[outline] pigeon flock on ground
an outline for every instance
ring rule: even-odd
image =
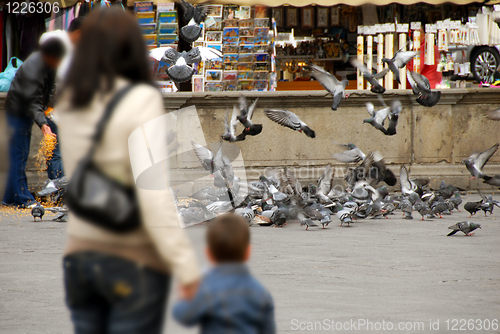
[[[389,193],[389,186],[396,186],[399,178],[386,166],[383,156],[377,151],[365,153],[353,143],[334,143],[344,151],[332,154],[332,158],[344,164],[352,164],[347,170],[343,184],[334,183],[336,169],[328,163],[317,181],[306,184],[300,182],[290,167],[267,169],[258,181],[243,182],[235,175],[230,160],[224,157],[222,144],[216,153],[207,148],[192,142],[192,147],[205,170],[214,176],[214,186],[202,188],[190,196],[176,199],[180,214],[186,225],[207,221],[227,211],[233,211],[246,219],[249,224],[282,227],[289,222],[299,222],[306,230],[317,227],[325,228],[333,224],[349,226],[362,219],[381,219],[400,213],[404,219],[412,220],[417,213],[422,220],[441,218],[445,215],[450,215],[462,205],[461,189],[442,182],[439,189],[432,190],[429,186],[430,180],[425,178],[412,178],[407,167],[402,165],[399,174],[400,193]],[[233,142],[244,140],[247,134],[258,135],[266,124],[253,124],[252,120],[258,100],[249,103],[244,96],[240,96],[237,104],[235,103],[230,121],[228,111],[225,120],[225,133],[220,137],[226,141]],[[397,120],[402,107],[398,100],[376,112],[372,104],[366,105],[371,118],[363,120],[387,135],[396,135]],[[272,121],[296,131],[302,132],[310,138],[316,138],[315,132],[295,114],[286,110],[264,109],[264,114]],[[500,175],[488,176],[483,173],[483,167],[498,148],[498,143],[484,152],[473,154],[463,162],[473,177],[482,178],[486,184],[500,179]],[[479,211],[492,214],[494,206],[500,206],[500,202],[479,193],[483,199],[477,202],[467,202],[463,207],[472,217]],[[459,231],[469,235],[481,225],[465,221],[452,226],[452,235]],[[236,129],[240,123],[245,129],[238,135]],[[387,118],[389,122],[388,128],[383,127]],[[337,92],[338,96],[343,97],[342,92]]]

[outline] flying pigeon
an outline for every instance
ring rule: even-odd
[[[431,91],[430,81],[423,75],[418,73],[407,70],[407,77],[410,84],[412,88],[413,93],[418,96],[416,100],[420,105],[427,107],[433,107],[439,102],[441,95],[441,91]]]
[[[33,207],[31,211],[31,215],[33,216],[34,221],[36,221],[36,218],[39,218],[41,222],[42,220],[42,218],[45,213],[45,210],[43,206],[39,203],[37,203],[36,206]]]
[[[492,120],[499,121],[500,119],[500,108],[496,108],[498,109],[493,110],[488,113],[487,117]]]
[[[370,91],[379,94],[383,94],[386,90],[379,82],[378,80],[383,78],[389,71],[389,68],[385,68],[385,69],[378,73],[374,74],[365,66],[365,64],[355,59],[351,62],[353,66],[357,68],[362,74],[364,79],[370,83],[371,87]]]
[[[287,110],[273,109],[265,109],[264,112],[268,118],[277,123],[283,126],[288,127],[296,131],[303,132],[310,138],[315,138],[315,132],[307,126],[307,124],[302,121],[297,115]]]
[[[400,48],[394,55],[391,59],[386,58],[382,58],[382,62],[388,64],[388,68],[393,72],[398,83],[401,83],[399,69],[405,67],[407,63],[413,59],[417,55],[421,53],[418,51],[403,51]]]
[[[475,152],[470,156],[462,161],[466,166],[468,170],[471,174],[473,179],[478,177],[482,178],[484,175],[482,171],[483,167],[497,150],[499,146],[499,143],[496,144],[484,151],[480,153]]]
[[[228,180],[231,184],[234,180],[234,173],[230,161],[223,155],[222,150],[222,144],[214,156],[212,151],[207,148],[192,141],[191,142],[194,150],[197,157],[204,168],[206,170],[212,175],[219,173],[223,174],[224,178]]]
[[[336,144],[343,147],[347,148],[347,150],[339,153],[336,153],[332,154],[333,159],[334,159],[340,162],[347,163],[356,163],[362,161],[366,158],[366,156],[356,145],[352,143],[344,144],[333,142]]]
[[[390,186],[394,186],[397,182],[396,178],[392,171],[388,169],[385,165],[383,157],[378,151],[374,152],[370,152],[360,165],[353,169],[349,169],[345,179],[351,187],[358,181],[362,180],[366,180],[370,185],[374,186],[382,180]]]
[[[332,110],[337,110],[340,104],[342,98],[349,97],[345,93],[345,89],[349,81],[345,80],[339,81],[336,77],[325,70],[321,67],[314,64],[310,64],[309,67],[312,69],[311,74],[327,91],[333,95],[333,99]]]
[[[389,116],[389,123],[388,127],[386,131],[386,135],[391,136],[396,134],[396,128],[398,123],[399,115],[402,110],[402,105],[400,101],[395,99],[391,105]]]
[[[240,115],[237,116],[237,118],[245,128],[242,134],[254,136],[262,132],[262,124],[253,124],[252,121],[253,114],[256,107],[258,101],[258,97],[251,105],[248,105],[247,99],[243,96],[239,96],[239,103]]]
[[[195,41],[200,37],[202,33],[202,29],[200,26],[201,23],[205,21],[210,7],[203,5],[199,5],[195,7],[191,4],[183,0],[180,0],[179,4],[183,9],[184,13],[183,20],[185,25],[180,29],[180,35],[186,42],[191,43]]]
[[[175,49],[171,47],[164,47],[156,48],[150,51],[149,56],[170,66],[165,71],[171,79],[176,82],[182,82],[189,81],[196,70],[190,65],[211,59],[222,58],[222,53],[216,49],[200,46],[193,48],[187,52],[185,51],[179,52]]]
[[[239,114],[238,110],[236,106],[233,106],[233,111],[232,116],[230,120],[228,119],[229,113],[228,109],[226,112],[224,127],[225,127],[225,133],[221,136],[223,140],[231,142],[242,141],[246,138],[244,132],[237,136],[235,134],[236,130],[236,126],[239,122],[237,118],[238,113]]]
[[[363,120],[363,123],[367,123],[371,125],[385,134],[387,133],[385,127],[384,129],[384,125],[385,121],[389,114],[390,108],[388,107],[381,109],[377,111],[374,110],[374,105],[371,103],[367,103],[366,106],[367,110],[371,117]]]
[[[489,184],[493,186],[500,187],[500,173],[499,175],[489,176],[483,174],[482,179],[483,177],[483,183]]]
[[[464,233],[467,236],[471,236],[473,235],[472,231],[476,230],[478,228],[482,229],[480,224],[472,223],[474,222],[463,221],[449,227],[447,228],[452,230],[454,230],[447,235],[447,236],[451,236],[455,234],[460,231]]]

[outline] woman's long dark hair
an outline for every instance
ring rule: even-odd
[[[64,87],[70,91],[70,103],[76,107],[82,107],[90,103],[97,91],[108,92],[112,90],[116,78],[121,77],[129,80],[134,83],[144,83],[153,84],[149,64],[147,48],[140,29],[134,16],[116,5],[111,7],[96,10],[86,17],[82,25],[80,41],[75,49]]]

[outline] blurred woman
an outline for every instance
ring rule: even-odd
[[[193,250],[179,224],[171,194],[167,191],[152,191],[134,187],[141,214],[140,228],[128,233],[117,234],[70,214],[68,225],[68,238],[64,260],[66,299],[74,325],[76,333],[160,333],[171,272],[180,281],[183,294],[189,297],[194,294],[200,277]],[[119,102],[105,128],[103,136],[97,147],[93,162],[109,177],[128,186],[135,186],[128,151],[128,136],[138,127],[148,121],[164,114],[163,99],[151,80],[146,46],[135,18],[118,7],[114,7],[93,11],[83,22],[80,42],[74,52],[74,56],[58,106],[62,155],[67,173],[70,179],[82,157],[87,153],[92,142],[92,136],[107,104],[120,89],[131,84],[135,85]]]

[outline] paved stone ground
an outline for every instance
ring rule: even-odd
[[[293,332],[301,324],[303,329],[295,332],[306,332],[307,322],[322,322],[326,319],[342,322],[363,319],[372,322],[374,329],[359,326],[356,332],[377,333],[385,331],[376,329],[377,322],[392,322],[396,333],[431,333],[429,321],[440,321],[438,329],[432,333],[451,333],[452,319],[500,319],[500,208],[493,216],[485,218],[480,214],[471,220],[484,225],[473,237],[466,237],[461,234],[446,238],[447,227],[466,218],[466,213],[456,213],[443,219],[421,222],[417,217],[412,221],[402,220],[399,214],[380,220],[363,220],[349,228],[339,227],[334,217],[335,224],[324,230],[316,229],[305,231],[297,224],[291,224],[283,228],[252,227],[253,253],[251,263],[252,271],[273,294],[276,306],[276,316],[279,333]],[[11,213],[4,210],[0,215],[0,333],[71,333],[71,325],[63,300],[61,253],[65,240],[65,224],[48,221],[33,223],[28,213]],[[188,230],[194,242],[201,246],[204,227],[195,227]],[[195,333],[197,330],[185,331],[168,319],[165,333]],[[424,329],[395,330],[401,321],[406,326],[418,326],[413,322],[423,322]],[[315,333],[332,332],[324,325],[320,331],[317,323]],[[487,331],[483,330],[460,332],[500,333],[499,329]],[[451,321],[449,331],[446,322],[447,318]],[[345,329],[336,332],[349,332]]]

